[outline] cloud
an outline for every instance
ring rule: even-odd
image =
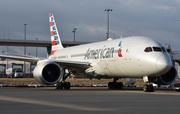
[[[100,0],[96,1],[82,0],[64,0],[60,1],[56,0],[50,1],[38,0],[30,0],[32,1],[24,0],[2,0],[0,6],[0,13],[1,17],[0,28],[0,37],[3,38],[4,36],[4,27],[6,30],[5,38],[7,39],[8,33],[8,26],[10,26],[10,39],[24,39],[24,23],[27,23],[27,39],[32,40],[37,38],[40,40],[50,40],[48,13],[53,13],[55,17],[56,23],[62,40],[66,41],[73,41],[73,34],[72,32],[73,28],[77,28],[76,35],[77,41],[89,41],[93,42],[98,41],[98,36],[100,36],[100,40],[106,40],[107,24],[107,12],[104,11],[105,8],[111,8],[114,10],[109,13],[110,19],[110,37],[117,38],[121,36],[128,36],[139,35],[148,36],[156,38],[162,42],[168,42],[174,46],[179,44],[177,42],[180,35],[180,22],[178,21],[180,12],[179,0],[175,0],[171,1],[167,0],[128,0]],[[172,49],[178,49],[176,46]],[[173,40],[169,40],[170,36]]]
[[[173,6],[161,5],[157,6],[156,6],[153,8],[160,10],[176,10],[177,8]]]

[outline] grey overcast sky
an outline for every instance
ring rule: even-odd
[[[116,38],[130,36],[136,36],[136,35],[152,37],[158,40],[163,44],[170,43],[173,49],[174,50],[180,50],[179,42],[180,32],[180,0],[0,0],[0,13],[1,17],[0,26],[0,38],[3,39],[3,38],[8,39],[8,26],[10,29],[10,39],[24,39],[24,23],[27,23],[27,40],[34,40],[37,38],[40,40],[45,40],[50,41],[49,20],[48,13],[53,13],[62,41],[73,41],[73,34],[72,32],[73,28],[77,28],[76,37],[76,41],[81,41],[98,42],[98,36],[100,37],[100,41],[106,40],[107,22],[107,13],[103,9],[110,8],[114,10],[110,12],[110,38]],[[23,54],[23,47],[9,47],[9,52],[14,53]],[[39,56],[46,57],[46,48],[38,48]],[[31,47],[27,47],[27,52],[34,56],[35,54],[35,48]],[[0,46],[0,53],[7,50],[5,46]]]

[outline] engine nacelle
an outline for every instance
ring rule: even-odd
[[[153,77],[152,82],[156,84],[163,85],[167,85],[171,84],[176,80],[177,76],[177,72],[175,68],[176,67],[172,67],[167,73],[157,77]]]
[[[43,61],[36,66],[33,72],[33,75],[36,80],[37,81],[42,84],[51,85],[57,83],[60,79],[62,75],[61,74],[62,71],[61,70],[60,66],[56,63],[52,61],[46,60],[47,61]]]

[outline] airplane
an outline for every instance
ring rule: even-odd
[[[172,83],[176,80],[177,76],[177,72],[175,68],[172,64],[171,58],[168,53],[164,46],[158,41],[152,38],[143,36],[135,36],[123,38],[113,39],[108,39],[110,40],[81,45],[69,47],[64,48],[61,42],[53,14],[49,12],[50,29],[52,52],[49,58],[41,58],[29,56],[19,55],[0,55],[0,58],[14,59],[23,61],[32,62],[37,64],[33,72],[34,77],[39,83],[48,85],[57,84],[57,89],[70,89],[70,83],[65,81],[69,75],[78,78],[87,78],[91,79],[94,78],[101,79],[105,79],[114,78],[113,82],[109,82],[108,85],[109,89],[122,89],[123,85],[122,82],[117,82],[118,79],[123,78],[142,78],[146,83],[143,87],[144,92],[153,92],[154,89],[151,83],[154,83],[162,85],[168,85]]]

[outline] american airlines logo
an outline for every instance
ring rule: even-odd
[[[114,48],[115,47],[110,47],[112,48],[97,49],[92,49],[91,51],[90,47],[85,54],[84,60],[89,59],[98,59],[109,58],[113,58]]]
[[[119,48],[118,55],[120,57],[122,57],[122,52],[121,54],[122,50],[123,49]],[[118,46],[121,47],[122,41],[120,41]]]

